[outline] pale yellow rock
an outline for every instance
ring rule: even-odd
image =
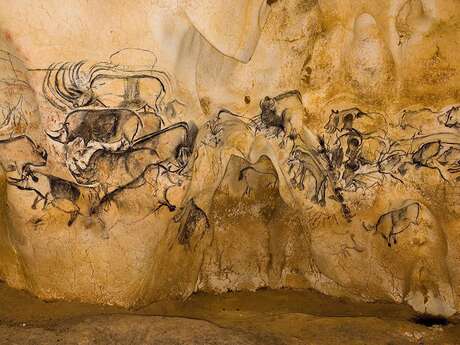
[[[459,211],[460,105],[460,4],[454,0],[332,1],[328,0],[244,1],[114,1],[40,1],[5,1],[0,10],[0,278],[16,288],[26,289],[44,299],[76,299],[93,303],[133,306],[174,297],[186,298],[196,291],[219,292],[265,288],[313,288],[333,296],[345,296],[364,301],[382,300],[409,304],[416,312],[450,316],[460,308],[459,236],[457,232]]]

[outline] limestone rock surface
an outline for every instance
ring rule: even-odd
[[[5,0],[0,11],[0,278],[15,288],[25,289],[44,299],[65,299],[130,307],[170,298],[185,298],[198,291],[218,292],[272,288],[314,288],[326,294],[370,302],[380,300],[409,304],[416,312],[450,316],[460,310],[460,236],[458,229],[460,186],[460,3],[456,0],[333,0],[223,1],[219,0],[59,1]]]

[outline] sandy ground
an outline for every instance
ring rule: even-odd
[[[130,310],[63,301],[44,302],[24,292],[11,289],[0,282],[0,344],[32,345],[63,344],[126,344],[132,345],[149,344],[157,345],[184,344],[259,344],[263,345],[280,344],[366,344],[379,345],[416,344],[421,345],[460,344],[460,316],[447,320],[432,320],[422,319],[406,306],[384,303],[364,304],[325,296],[313,291],[301,291],[283,290],[279,291],[263,290],[252,293],[248,292],[230,293],[218,296],[203,294],[196,294],[186,301],[168,301],[153,304],[138,310]]]

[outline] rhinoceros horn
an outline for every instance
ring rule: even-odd
[[[66,143],[67,139],[67,131],[65,127],[64,126],[57,130],[46,130],[45,132],[49,138],[50,137],[53,140],[62,143]]]
[[[7,179],[8,184],[16,186],[19,186],[25,181],[21,178],[8,177],[8,181]]]

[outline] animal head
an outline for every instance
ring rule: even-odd
[[[339,124],[339,111],[337,110],[331,109],[331,111],[328,122],[324,127],[327,133],[331,134],[335,132],[338,128]]]
[[[16,178],[10,177],[8,179],[8,183],[20,189],[27,190],[33,189],[34,185],[39,182],[39,177],[33,172],[30,164],[28,164],[23,167],[22,173],[20,178]]]
[[[378,171],[385,174],[397,173],[398,172],[400,167],[404,164],[407,159],[405,161],[405,154],[403,154],[399,152],[396,153],[382,154],[381,154],[379,158],[377,163]]]
[[[349,135],[347,139],[347,143],[346,154],[349,155],[354,155],[358,153],[362,145],[362,139],[360,136],[356,135]]]
[[[81,61],[77,63],[66,63],[54,64],[49,67],[42,86],[44,95],[49,102],[56,108],[63,111],[80,107],[88,106],[95,103],[98,100],[94,93],[93,84],[100,74],[113,70],[114,66],[108,63],[100,63],[84,68],[85,62]]]
[[[404,110],[402,114],[401,118],[399,122],[399,127],[404,130],[407,128],[408,124],[405,116],[406,114],[406,110]]]
[[[460,106],[454,106],[442,114],[438,117],[438,121],[445,126],[451,128],[460,128]]]
[[[435,141],[433,142],[429,142],[422,145],[419,148],[412,156],[413,163],[417,164],[418,165],[423,165],[421,166],[428,164],[428,161],[435,157],[440,151],[442,146],[441,145],[441,141]]]
[[[261,100],[260,106],[262,111],[268,110],[273,111],[275,111],[276,107],[276,103],[275,99],[267,96],[266,95],[262,101]]]
[[[456,166],[458,170],[459,167],[460,169],[460,149],[458,149],[454,147],[450,147],[450,148],[443,152],[438,159],[439,163],[445,166]]]
[[[349,129],[353,127],[353,124],[354,120],[360,119],[368,114],[355,107],[347,110],[344,110],[340,113],[342,113],[343,128],[341,129]]]
[[[187,165],[192,154],[192,148],[186,145],[180,145],[177,147],[176,154],[176,160],[181,168],[185,167]]]
[[[300,149],[296,149],[291,152],[287,162],[290,165],[294,164],[299,163],[302,161],[302,152]]]
[[[45,149],[41,146],[40,145],[36,145],[35,151],[38,153],[43,160],[44,162],[42,163],[46,163],[47,161],[48,155],[46,149]]]
[[[218,118],[210,120],[205,124],[205,128],[208,130],[204,131],[205,135],[204,139],[202,141],[203,144],[209,145],[213,147],[217,147],[222,141],[224,129]]]

